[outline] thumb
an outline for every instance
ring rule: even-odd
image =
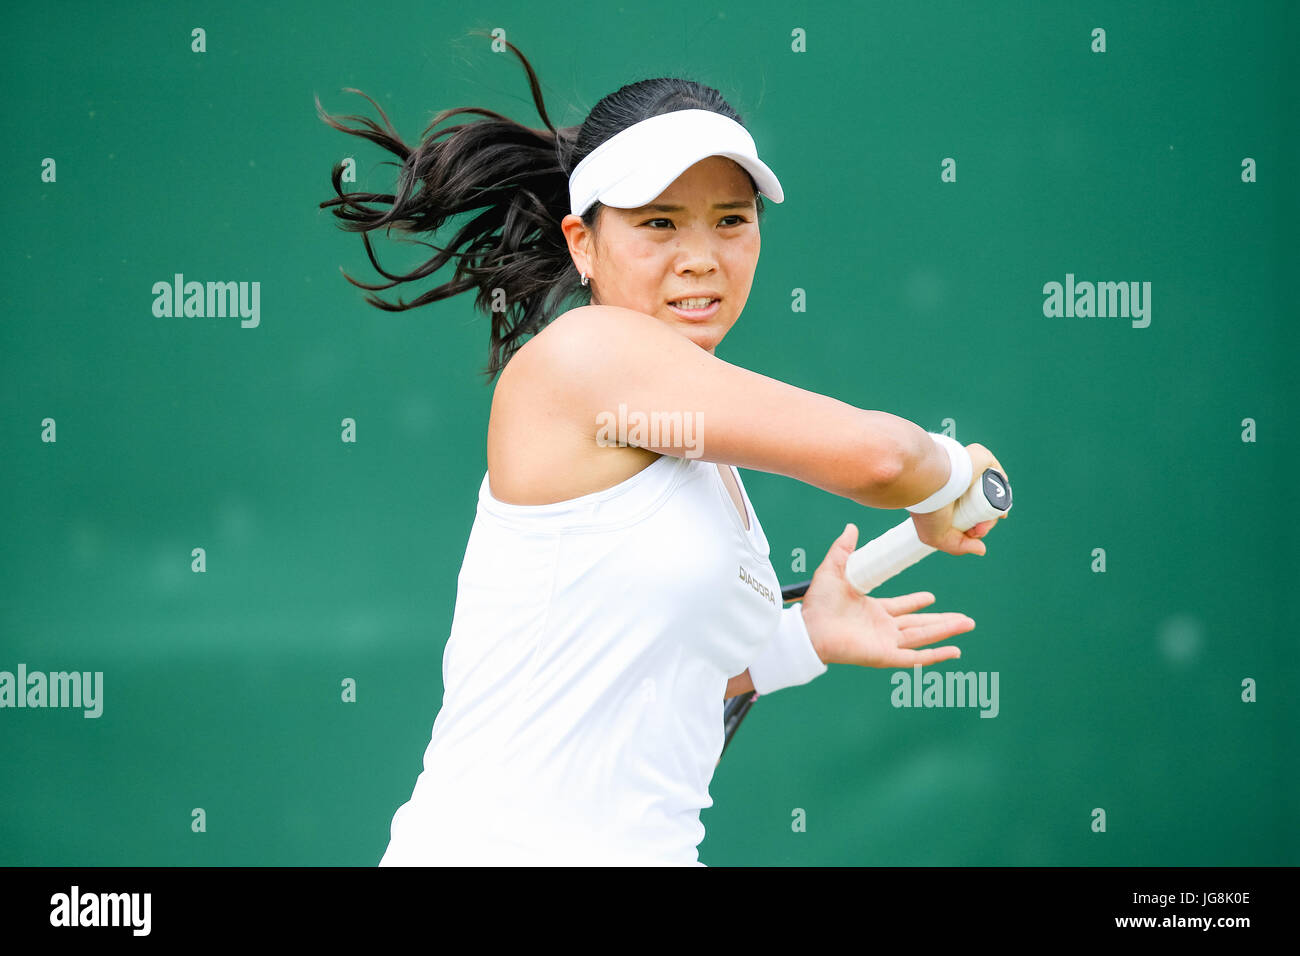
[[[844,572],[848,558],[855,551],[858,535],[858,528],[851,522],[846,525],[844,530],[831,546],[824,563],[827,564],[841,576]]]
[[[858,536],[858,528],[851,522],[846,525],[844,530],[834,543],[833,548],[838,551],[842,551],[845,560],[855,550]]]

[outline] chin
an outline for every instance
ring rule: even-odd
[[[713,323],[705,325],[685,321],[669,310],[667,315],[662,317],[663,321],[699,347],[711,353],[722,340],[730,329],[730,324],[724,327],[719,324]]]
[[[687,337],[698,346],[708,352],[712,353],[716,347],[722,340],[726,333],[718,334],[710,330],[702,329],[695,329]]]

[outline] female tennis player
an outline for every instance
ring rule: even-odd
[[[406,304],[367,299],[385,310],[410,308],[474,288],[493,321],[488,377],[497,376],[487,436],[487,465],[459,577],[451,633],[442,659],[443,698],[411,797],[396,810],[381,865],[697,865],[711,778],[722,747],[724,698],[808,683],[834,663],[901,669],[960,656],[956,646],[917,649],[972,629],[974,622],[959,613],[918,613],[935,599],[928,591],[880,600],[858,594],[845,579],[844,566],[858,539],[852,524],[833,542],[801,603],[784,609],[766,538],[735,467],[785,475],[867,507],[910,510],[921,541],[949,554],[984,554],[989,521],[964,533],[952,527],[953,504],[988,466],[1005,472],[987,449],[932,435],[905,419],[810,392],[725,362],[714,352],[743,312],[759,258],[763,197],[782,203],[782,188],[735,112],[715,89],[679,78],[643,79],[602,98],[580,127],[553,128],[528,59],[507,43],[524,65],[545,130],[529,129],[487,109],[453,109],[437,115],[429,129],[458,112],[486,116],[406,147],[376,103],[385,127],[356,116],[363,129],[325,122],[384,146],[403,160],[397,194],[343,193],[337,165],[331,205],[348,230],[361,232],[373,265],[391,282],[359,287],[375,291],[430,274],[457,255],[456,278]],[[446,249],[407,276],[381,269],[365,233],[390,226],[431,233],[452,216],[478,210]]]

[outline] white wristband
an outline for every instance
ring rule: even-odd
[[[757,659],[748,668],[755,691],[762,695],[787,687],[802,685],[827,671],[828,667],[816,653],[803,620],[801,602],[783,609],[775,636]]]
[[[970,486],[973,476],[973,468],[969,453],[960,443],[948,436],[936,433],[928,433],[934,441],[947,451],[950,461],[950,475],[946,484],[924,500],[905,509],[912,513],[925,514],[940,510],[961,496]]]

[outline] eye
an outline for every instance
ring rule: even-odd
[[[730,225],[739,225],[748,221],[743,216],[737,215],[731,215],[723,218],[723,221],[731,218],[739,221]],[[665,222],[671,224],[671,220],[666,218],[656,218],[642,223],[643,226],[648,226],[654,223]]]

